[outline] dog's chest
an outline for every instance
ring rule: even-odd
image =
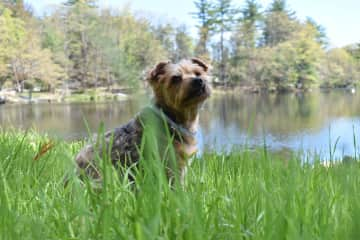
[[[181,140],[175,139],[173,143],[174,147],[175,150],[178,156],[179,167],[182,168],[186,166],[190,158],[191,159],[196,154],[198,150],[196,140],[193,138],[189,139],[183,139]]]

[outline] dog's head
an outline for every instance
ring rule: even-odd
[[[151,70],[147,77],[147,79],[154,92],[156,102],[161,105],[179,112],[183,111],[188,108],[196,108],[210,96],[211,91],[208,83],[209,75],[208,76],[209,66],[201,60],[196,58],[193,58],[189,60],[183,60],[178,63],[164,62],[160,62]]]

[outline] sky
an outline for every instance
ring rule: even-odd
[[[360,0],[287,0],[288,7],[296,12],[296,14],[300,19],[304,19],[309,16],[324,27],[329,38],[331,47],[341,47],[353,43],[360,42]],[[188,25],[191,33],[196,33],[195,25],[197,21],[189,14],[196,11],[193,0],[98,0],[101,7],[121,8],[129,4],[134,13],[141,14],[145,13],[151,16],[152,21],[169,21],[176,24],[184,24]],[[43,15],[50,6],[62,3],[65,0],[24,0],[32,5],[37,15]],[[259,0],[264,8],[273,0]],[[246,1],[242,0],[232,1],[240,6]]]

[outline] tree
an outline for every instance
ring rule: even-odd
[[[69,1],[63,4],[68,7],[63,18],[66,32],[65,33],[65,42],[66,40],[65,52],[70,61],[72,66],[68,67],[68,75],[72,81],[76,81],[80,83],[83,88],[87,86],[91,78],[89,70],[90,66],[92,46],[91,40],[89,37],[90,32],[96,23],[97,19],[96,11],[93,5],[93,1],[79,0],[75,1]]]
[[[353,55],[356,60],[357,60],[359,64],[360,62],[360,43],[358,43],[355,48]]]
[[[287,9],[286,2],[285,0],[274,0],[271,4],[265,16],[264,26],[263,31],[263,45],[270,46],[272,47],[291,38],[293,33],[299,29],[299,24],[295,21],[294,16],[294,12]]]
[[[24,41],[25,34],[26,34],[24,26],[26,24],[21,20],[13,17],[10,9],[3,7],[0,3],[0,83],[3,84],[6,80],[11,78],[11,72],[10,63],[13,57],[21,46]]]
[[[358,44],[352,44],[350,45],[345,47],[345,48],[348,52],[355,60],[356,61],[359,63],[360,63],[360,43],[356,43]]]
[[[219,71],[218,75],[221,82],[225,83],[227,77],[226,74],[226,65],[227,67],[226,58],[227,58],[226,54],[229,50],[225,50],[225,40],[224,36],[227,32],[232,31],[238,11],[232,4],[232,0],[218,0],[214,3],[213,10],[213,21],[215,25],[214,31],[220,35],[219,44],[218,43],[219,51]]]
[[[133,86],[137,86],[140,81],[139,80],[143,78],[144,69],[149,69],[156,62],[167,58],[167,53],[162,44],[156,37],[152,30],[148,20],[144,18],[135,18],[128,9],[124,9],[121,14],[117,18],[116,23],[116,27],[119,32],[118,47],[120,52],[119,56],[120,56],[117,68],[119,82],[125,82]]]
[[[322,64],[321,72],[322,86],[327,87],[346,87],[355,84],[359,77],[359,73],[356,69],[356,64],[354,60],[350,54],[345,49],[339,48],[335,48],[330,50],[326,53],[326,57]]]
[[[272,12],[284,12],[288,13],[289,17],[291,15],[293,15],[293,13],[289,13],[291,12],[287,10],[287,7],[286,0],[273,0],[273,1],[270,6],[269,11]]]
[[[30,84],[38,81],[51,87],[54,82],[61,77],[61,68],[52,61],[52,55],[50,51],[41,48],[40,35],[37,31],[37,29],[29,29],[25,30],[25,23],[19,18],[14,16],[8,8],[1,8],[0,23],[0,58],[5,67],[1,70],[3,80],[4,79],[9,79],[13,81],[17,90],[21,92],[24,88],[24,84]]]
[[[267,69],[268,69],[267,73],[272,80],[278,90],[280,90],[297,87],[297,88],[306,89],[312,84],[317,83],[319,73],[318,75],[321,60],[323,56],[323,52],[320,45],[314,40],[317,31],[312,27],[308,25],[303,25],[300,31],[295,33],[292,39],[281,43],[271,49],[272,58],[269,62]]]
[[[0,3],[2,3],[4,7],[9,8],[7,9],[11,10],[12,16],[16,18],[21,18],[22,20],[26,20],[32,17],[33,15],[33,11],[31,5],[27,4],[25,4],[23,0],[1,0]]]
[[[169,27],[174,28],[171,26],[162,26],[157,33],[146,18],[135,17],[128,8],[117,11],[110,9],[102,9],[99,11],[94,4],[90,4],[90,1],[73,1],[54,11],[51,16],[45,18],[42,34],[42,46],[51,50],[55,61],[65,68],[69,78],[64,82],[64,86],[80,87],[84,88],[104,86],[110,87],[115,84],[137,86],[145,69],[149,68],[156,61],[168,58],[165,49],[166,44],[174,45],[174,41],[175,35],[174,30],[170,31],[170,39],[168,39],[169,35],[165,30]],[[174,54],[173,50],[169,53]]]
[[[260,11],[261,6],[255,1],[257,0],[247,0],[246,3],[245,7],[240,11],[242,15],[240,25],[238,30],[243,33],[242,38],[243,39],[238,39],[239,43],[243,46],[249,48],[255,48],[258,36],[257,37],[258,32],[258,28],[259,22],[262,18],[262,14]]]
[[[154,33],[156,38],[160,41],[163,47],[168,53],[168,58],[172,60],[173,60],[176,53],[175,52],[175,30],[173,26],[170,24],[168,23],[164,25],[160,25],[156,26],[152,32]]]
[[[176,62],[182,59],[189,58],[193,55],[193,40],[188,33],[185,25],[182,25],[176,28],[175,43],[175,54],[172,59]]]
[[[52,54],[50,50],[46,49],[41,49],[41,44],[39,39],[35,32],[29,32],[26,37],[24,44],[19,48],[14,56],[11,61],[11,70],[14,77],[14,81],[17,87],[18,91],[22,91],[24,87],[24,84],[26,84],[31,88],[36,84],[40,85],[44,88],[50,90],[54,87],[58,80],[64,77],[64,72],[62,68],[58,65],[53,62],[52,58]]]
[[[256,79],[255,74],[256,76],[257,56],[257,52],[256,48],[258,40],[259,34],[258,28],[262,15],[260,11],[260,5],[254,0],[247,0],[245,5],[240,11],[242,15],[240,21],[237,25],[236,29],[233,33],[231,39],[231,66],[230,73],[232,79],[237,81],[246,82],[244,81],[255,83]]]
[[[62,4],[65,6],[75,6],[79,4],[86,5],[86,6],[96,8],[98,6],[97,3],[99,1],[95,0],[68,0]]]
[[[315,39],[324,49],[328,47],[329,43],[329,40],[326,34],[326,32],[325,28],[317,23],[316,22],[315,20],[309,17],[306,20],[306,24],[310,25],[311,26],[316,30]]]
[[[319,76],[318,71],[319,73],[320,62],[323,57],[323,52],[320,43],[316,41],[318,35],[318,31],[313,25],[309,25],[305,23],[300,31],[295,34],[293,42],[296,49],[296,57],[295,68],[297,72],[297,77],[296,82],[297,88],[302,88],[307,89],[312,83],[318,83]]]
[[[197,8],[197,12],[191,14],[198,20],[199,24],[197,27],[199,31],[199,39],[197,45],[195,49],[195,54],[199,57],[203,58],[204,59],[209,59],[209,55],[208,46],[212,32],[214,27],[213,16],[213,9],[212,3],[208,0],[197,0],[199,1],[194,1],[195,7]]]
[[[66,39],[67,29],[66,21],[63,19],[66,14],[64,8],[58,8],[53,11],[51,15],[47,16],[42,19],[40,27],[41,39],[41,48],[50,50],[52,54],[52,58],[54,62],[62,67],[67,74],[70,71],[66,69],[68,69],[71,63],[67,57],[66,51],[68,44],[68,39]],[[65,77],[66,79],[69,77]]]

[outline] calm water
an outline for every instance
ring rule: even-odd
[[[343,155],[354,155],[354,136],[360,142],[360,93],[351,94],[343,91],[335,91],[330,93],[316,92],[301,94],[271,95],[235,94],[216,94],[205,104],[201,114],[201,129],[199,133],[199,141],[202,149],[209,149],[226,150],[246,144],[252,146],[264,146],[264,142],[270,148],[277,150],[299,150],[312,153],[316,152],[329,157],[329,141],[333,146],[338,138],[335,156],[339,157]],[[120,125],[126,122],[144,106],[149,103],[149,98],[143,96],[120,102],[102,103],[66,104],[0,105],[0,125],[4,130],[12,127],[25,129],[33,127],[39,131],[54,136],[68,140],[79,139],[87,135],[85,118],[92,132],[96,132],[100,123],[104,122],[106,128],[109,129]]]

